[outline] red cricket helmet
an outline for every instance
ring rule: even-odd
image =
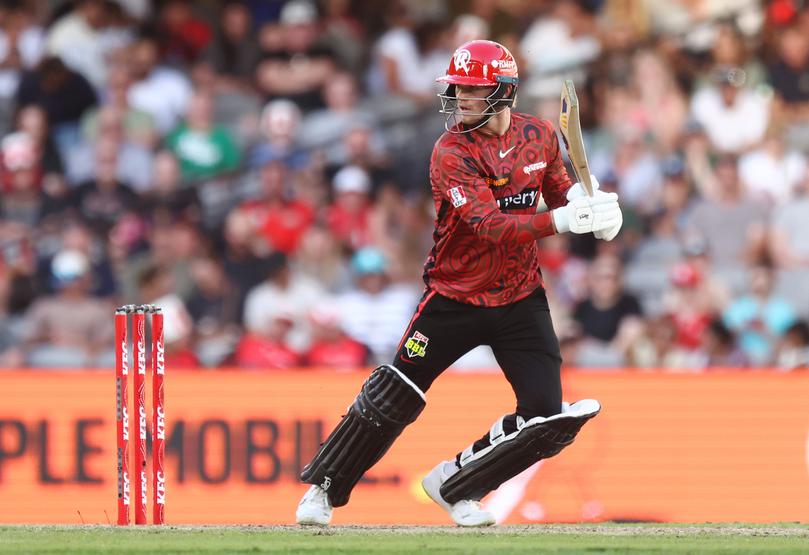
[[[473,40],[462,45],[455,51],[446,74],[435,80],[448,85],[445,91],[438,95],[442,102],[440,113],[448,114],[444,125],[448,132],[465,133],[481,127],[487,123],[491,117],[507,108],[513,107],[516,100],[516,92],[519,81],[517,65],[512,54],[501,44],[486,40]],[[473,116],[480,116],[481,120],[471,127],[461,125],[458,113],[458,98],[455,92],[456,86],[465,86],[496,87],[492,93],[478,99],[487,102],[487,108],[479,114],[466,114]]]
[[[473,40],[462,45],[455,51],[446,74],[435,80],[439,82],[456,85],[487,86],[492,86],[504,83],[516,85],[518,81],[518,73],[516,61],[508,49],[498,43],[487,40]]]

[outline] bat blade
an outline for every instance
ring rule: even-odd
[[[560,128],[569,156],[572,166],[577,178],[589,196],[593,196],[593,190],[591,181],[590,172],[583,141],[579,111],[579,104],[573,81],[565,79],[561,95]]]

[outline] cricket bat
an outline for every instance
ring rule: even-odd
[[[588,164],[582,136],[578,100],[573,81],[565,79],[561,95],[560,128],[574,172],[578,180],[582,185],[588,196],[593,196],[593,190],[591,180],[591,175]]]

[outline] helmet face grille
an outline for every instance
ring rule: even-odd
[[[451,133],[467,133],[483,127],[494,116],[513,106],[516,100],[516,83],[510,87],[507,83],[499,80],[493,92],[486,96],[468,98],[468,100],[483,101],[487,106],[482,112],[465,114],[466,116],[479,117],[480,119],[477,123],[470,125],[463,124],[463,117],[458,108],[458,97],[456,93],[456,85],[452,84],[448,85],[444,92],[437,95],[441,101],[439,112],[446,115],[444,128]]]

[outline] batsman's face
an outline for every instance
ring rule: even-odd
[[[464,124],[473,124],[480,120],[482,114],[486,112],[488,108],[488,103],[484,99],[491,95],[495,91],[495,87],[465,86],[459,85],[455,87],[458,100],[458,111]]]

